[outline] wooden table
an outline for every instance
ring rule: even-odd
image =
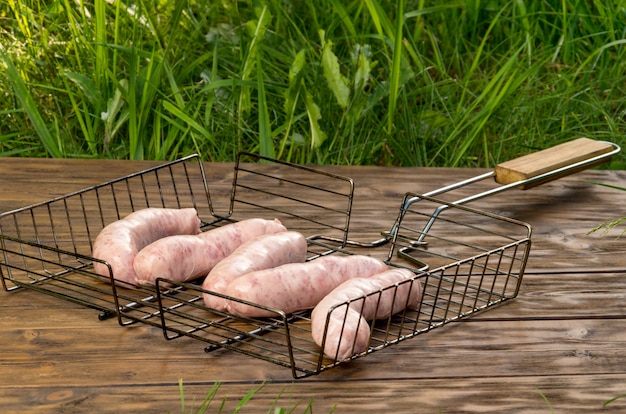
[[[178,412],[181,408],[179,381],[183,380],[185,412],[198,408],[213,385],[221,381],[211,408],[215,413],[224,399],[224,412],[231,412],[248,392],[263,384],[241,412],[267,412],[272,407],[295,408],[293,412],[363,412],[422,412],[426,413],[497,412],[589,412],[625,412],[626,399],[619,399],[603,408],[603,402],[626,392],[626,312],[624,308],[626,285],[624,279],[626,239],[617,238],[622,231],[588,233],[601,222],[625,216],[626,194],[594,183],[625,186],[626,172],[589,170],[526,191],[512,190],[471,203],[471,207],[526,221],[533,226],[533,247],[518,298],[463,322],[454,323],[313,376],[295,380],[288,369],[236,353],[204,354],[203,346],[189,338],[166,342],[159,328],[142,324],[122,328],[115,319],[99,321],[95,310],[25,289],[13,292],[0,291],[0,379],[0,406],[3,412]],[[32,159],[0,159],[0,211],[9,211],[159,164],[154,162]],[[425,192],[486,171],[464,169],[346,167],[318,167],[354,178],[356,187],[351,226],[359,238],[375,238],[393,223],[401,197],[406,191]],[[229,196],[231,164],[205,164],[207,179],[216,198]],[[460,191],[460,197],[494,186],[489,180]]]

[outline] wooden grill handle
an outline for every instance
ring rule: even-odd
[[[547,173],[611,152],[615,148],[611,143],[589,139],[583,137],[508,161],[502,163],[496,166],[494,170],[495,181],[500,184],[510,184],[534,178],[539,175]],[[543,179],[520,185],[519,189],[528,189],[542,184],[606,162],[610,157],[601,159],[596,162],[565,170],[557,174],[551,175]]]

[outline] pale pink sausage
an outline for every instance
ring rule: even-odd
[[[415,309],[421,299],[422,292],[420,282],[416,279],[411,282],[396,284],[414,277],[414,273],[407,269],[395,268],[367,278],[359,278],[346,281],[321,300],[313,310],[311,316],[311,328],[314,341],[320,346],[324,346],[324,354],[328,357],[338,360],[342,360],[367,350],[371,331],[368,321],[378,319],[384,319],[407,308]],[[325,331],[327,335],[323,343]],[[328,317],[328,325],[325,329]]]
[[[265,234],[283,232],[287,230],[278,220],[268,220],[255,218],[229,224],[192,236],[181,235],[162,238],[147,246],[135,256],[134,267],[137,276],[136,283],[142,285],[153,285],[158,277],[166,278],[178,282],[184,282],[206,275],[219,262],[225,258],[241,245],[255,238]]]
[[[300,310],[313,308],[319,301],[336,287],[345,281],[357,277],[368,277],[388,269],[387,265],[382,261],[365,255],[335,256],[321,257],[305,263],[286,264],[273,268],[249,273],[238,278],[229,284],[226,292],[228,296],[248,301],[257,304],[281,310],[287,314]],[[273,312],[260,308],[233,301],[228,301],[227,311],[238,316],[263,317],[276,315]]]
[[[133,262],[138,252],[147,245],[163,237],[179,234],[198,234],[200,230],[200,221],[194,208],[173,209],[161,208],[146,208],[134,212],[104,227],[94,241],[92,257],[107,261],[111,266],[114,278],[125,282],[134,283],[136,278],[133,266]],[[109,272],[107,266],[99,262],[94,262],[93,266],[96,273],[109,277]]]
[[[307,256],[307,240],[301,233],[293,231],[286,231],[280,233],[263,235],[245,243],[239,247],[230,255],[221,261],[209,272],[202,285],[203,289],[219,293],[225,293],[230,282],[243,275],[251,272],[271,268],[290,263],[304,263]],[[212,309],[225,310],[226,306],[226,300],[218,296],[204,293],[204,304]]]

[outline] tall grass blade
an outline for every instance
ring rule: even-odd
[[[457,110],[461,112],[466,103],[467,92],[471,90],[469,83],[472,81],[482,59],[484,51],[491,33],[496,28],[502,14],[506,10],[502,8],[491,21],[477,49],[474,53],[469,70],[464,73],[463,78],[464,87],[462,89],[461,97],[458,99]]]
[[[255,388],[250,390],[239,402],[235,408],[233,412],[235,414],[239,412],[249,401],[257,393],[263,388],[265,387],[266,383],[262,383],[262,384]]]
[[[404,4],[404,0],[397,0],[396,15],[396,20],[395,31],[393,41],[393,50],[392,65],[390,79],[390,85],[388,111],[387,124],[387,132],[390,136],[394,130],[394,124],[401,79],[401,72],[403,41]]]
[[[46,152],[53,157],[57,158],[61,158],[65,155],[57,140],[52,135],[47,125],[38,109],[34,99],[16,67],[14,65],[11,58],[0,48],[0,53],[7,66],[8,77],[14,89],[14,91],[21,104],[23,109],[28,116]]]
[[[365,0],[365,3],[370,13],[370,15],[373,21],[380,40],[384,42],[384,40],[387,36],[392,39],[393,35],[393,28],[391,23],[388,18],[384,9],[377,0]]]
[[[620,394],[603,402],[603,406],[605,407],[617,400],[626,397],[626,394]]]
[[[107,69],[109,68],[106,45],[107,43],[106,29],[107,31],[106,16],[106,4],[105,0],[94,0],[95,20],[94,18],[95,30],[95,71],[94,69],[95,82],[99,90],[103,89],[107,76]]]
[[[222,382],[217,382],[212,385],[212,386],[198,409],[198,413],[203,413],[207,412],[209,407],[211,403],[215,398],[217,392],[221,386]]]
[[[451,158],[450,166],[459,166],[470,147],[481,133],[491,116],[498,108],[500,104],[506,96],[510,96],[529,76],[536,68],[530,68],[520,74],[517,69],[518,63],[518,55],[524,46],[522,46],[516,53],[512,54],[502,67],[494,74],[481,93],[465,111],[463,116],[457,123],[454,129],[444,142],[441,148],[435,152],[435,157],[450,145],[454,145],[454,154]]]
[[[579,76],[583,70],[594,70],[598,60],[603,53],[608,50],[614,48],[618,46],[622,46],[626,45],[626,39],[621,39],[619,40],[613,41],[605,44],[593,51],[578,67],[573,76],[575,79]],[[592,62],[590,69],[586,67]]]
[[[246,25],[251,36],[251,40],[247,49],[247,53],[241,71],[241,80],[245,81],[249,79],[253,73],[254,65],[257,61],[256,57],[259,52],[260,44],[264,37],[272,16],[266,4],[261,9],[257,11],[257,19],[249,21]],[[244,86],[240,92],[239,109],[239,115],[249,112],[251,106],[250,93],[250,89]]]
[[[179,396],[181,404],[181,412],[184,413],[185,411],[185,400],[183,382],[182,377],[181,379],[179,379],[178,387],[179,389]]]
[[[305,98],[305,102],[306,110],[309,121],[311,137],[311,148],[314,149],[319,148],[322,144],[327,138],[326,133],[320,128],[319,121],[322,117],[320,109],[313,99],[313,96],[309,92],[305,90],[304,94]]]
[[[338,0],[331,0],[332,8],[337,16],[338,16],[346,29],[350,37],[356,37],[358,36],[356,27],[355,26],[350,18],[351,17],[344,5],[345,2],[342,2]]]
[[[22,1],[8,0],[8,4],[13,14],[13,17],[18,27],[24,38],[28,44],[28,46],[32,46],[33,42],[33,38],[29,22],[33,20],[33,16],[31,10],[24,5]]]
[[[263,71],[260,59],[257,54],[257,71],[258,93],[258,106],[259,128],[259,139],[260,155],[272,158],[275,158],[275,151],[274,147],[270,120],[265,88]]]
[[[533,55],[533,51],[532,47],[533,45],[531,37],[531,31],[528,13],[524,0],[515,0],[515,4],[518,11],[520,15],[521,20],[525,38],[525,43],[527,51],[527,56],[528,62],[532,62]]]
[[[182,121],[202,136],[207,141],[214,145],[216,144],[215,140],[210,131],[205,128],[204,126],[199,123],[187,113],[185,108],[179,108],[175,106],[172,102],[168,101],[163,101],[163,108]],[[196,150],[199,148],[196,142]]]
[[[129,154],[131,160],[142,160],[144,154],[143,143],[139,136],[140,130],[139,123],[140,121],[139,108],[137,100],[139,84],[138,78],[139,76],[139,62],[138,54],[135,48],[131,48],[131,55],[129,61],[129,76],[128,89],[126,95],[126,100],[128,103],[128,113],[129,111],[128,124]]]
[[[68,98],[69,97],[73,110],[74,117],[78,120],[84,139],[87,143],[89,151],[92,157],[98,155],[97,142],[95,138],[96,135],[95,130],[97,121],[97,117],[91,115],[92,111],[90,109],[98,106],[92,104],[92,106],[88,105],[90,99],[87,99],[88,102],[83,101],[79,103],[76,98],[69,85],[67,79],[69,79],[79,83],[84,82],[80,87],[87,87],[92,82],[87,78],[67,71],[63,80]],[[91,98],[94,98],[93,93]]]
[[[303,88],[302,85],[303,72],[306,62],[306,49],[301,49],[295,56],[289,69],[288,80],[288,86],[284,94],[283,110],[285,114],[285,121],[282,128],[283,138],[281,141],[278,152],[276,155],[279,159],[282,159],[288,141],[292,139],[292,131],[294,127],[296,107],[300,99],[301,92]],[[292,153],[293,145],[292,145],[289,152]],[[290,154],[287,159],[291,159]]]

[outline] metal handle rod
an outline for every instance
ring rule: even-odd
[[[508,184],[503,185],[474,195],[457,200],[451,204],[459,205],[499,193],[523,185],[541,181],[553,176],[574,171],[587,165],[592,165],[606,158],[609,158],[620,151],[620,147],[612,143],[607,143],[613,145],[614,149],[610,152],[606,153],[572,164],[538,175],[534,177]],[[495,176],[495,170],[487,173],[423,194],[428,197],[441,194],[460,187]],[[420,200],[421,196],[416,196],[406,200],[402,208],[399,216],[389,233],[392,237],[397,232],[399,223],[404,216],[409,207],[415,202]],[[438,216],[448,206],[440,206],[434,213],[426,225],[422,237],[426,233]]]
[[[592,165],[604,159],[607,159],[621,151],[619,146],[613,143],[606,142],[614,147],[612,151],[553,170],[538,175],[534,177],[503,185],[456,201],[452,204],[462,204],[505,191],[519,186],[544,180],[555,175],[559,175],[564,173],[573,172],[579,168],[588,165]],[[426,193],[424,195],[430,197],[441,194],[460,187],[495,176],[495,170],[487,173]],[[417,201],[420,197],[413,197],[405,202],[402,210],[406,210],[413,202]]]

